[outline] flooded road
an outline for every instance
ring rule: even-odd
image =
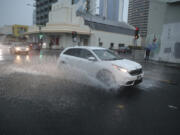
[[[58,55],[52,55],[52,53],[48,53],[33,51],[28,55],[13,55],[9,53],[7,46],[0,46],[0,129],[0,135],[55,135],[59,134],[64,135],[71,135],[75,134],[84,135],[136,135],[180,135],[180,90],[180,70],[175,68],[171,68],[160,65],[148,63],[142,63],[145,73],[145,75],[143,83],[136,87],[128,88],[122,88],[111,91],[103,88],[94,80],[83,74],[76,73],[73,69],[69,74],[59,69],[56,64]]]

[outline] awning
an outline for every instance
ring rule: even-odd
[[[40,33],[40,32],[43,33],[73,33],[71,32],[76,31],[78,34],[83,35],[90,35],[91,33],[91,31],[89,27],[84,25],[83,26],[79,25],[63,24],[50,24],[44,27],[41,27],[41,29],[40,31],[38,26],[30,27],[28,31],[28,32],[25,33],[26,35]]]

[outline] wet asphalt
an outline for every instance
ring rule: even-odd
[[[180,69],[176,68],[167,67],[160,64],[142,63],[145,75],[143,83],[135,87],[127,88],[122,88],[110,91],[99,86],[92,80],[73,72],[68,75],[56,68],[57,57],[51,54],[34,51],[27,56],[23,55],[11,55],[9,52],[7,47],[1,45],[0,48],[0,135],[180,135]]]

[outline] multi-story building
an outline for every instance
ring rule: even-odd
[[[106,17],[104,18],[114,21],[121,21],[119,22],[123,21],[123,14],[124,4],[124,0],[99,0],[100,4],[99,4],[100,6],[99,8],[100,16]]]
[[[36,25],[36,10],[33,10],[33,25]]]
[[[46,24],[48,21],[49,15],[49,11],[51,11],[51,7],[53,3],[57,2],[59,0],[36,0],[36,25],[46,25]]]
[[[140,33],[141,37],[146,37],[147,33],[148,20],[149,10],[149,0],[129,0],[128,22],[129,24],[135,27],[138,27],[140,29]]]

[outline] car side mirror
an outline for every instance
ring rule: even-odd
[[[96,58],[94,57],[89,57],[88,60],[91,61],[96,61]]]

